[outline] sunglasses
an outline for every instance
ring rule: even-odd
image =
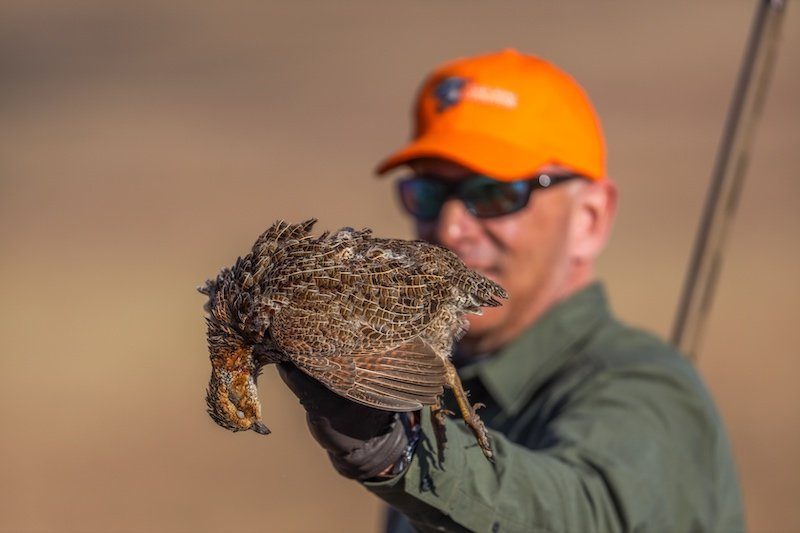
[[[531,195],[534,190],[548,188],[571,179],[584,177],[577,174],[567,174],[553,175],[543,173],[528,179],[509,182],[495,180],[485,175],[475,174],[457,182],[447,181],[434,175],[417,174],[398,181],[399,196],[406,211],[420,221],[432,221],[438,218],[443,205],[450,198],[454,196],[462,201],[467,210],[474,216],[480,218],[497,217],[513,213],[522,209],[528,204]]]

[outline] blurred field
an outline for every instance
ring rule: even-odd
[[[437,2],[377,3],[364,0],[339,2],[72,2],[5,0],[0,7],[0,465],[0,532],[374,531],[380,520],[379,502],[359,487],[337,476],[305,430],[302,411],[270,368],[259,383],[271,437],[224,432],[204,413],[203,392],[209,374],[200,297],[194,288],[246,250],[258,233],[276,218],[320,217],[320,228],[369,226],[386,236],[409,237],[409,226],[394,203],[391,182],[370,179],[372,165],[407,138],[410,99],[423,74],[443,59],[511,46],[549,58],[573,73],[591,93],[607,129],[611,170],[623,193],[614,239],[600,267],[621,317],[666,335],[669,329],[753,9],[753,2]],[[700,362],[733,437],[752,531],[800,531],[800,352],[799,303],[800,153],[800,11],[791,4],[784,28],[783,43]]]

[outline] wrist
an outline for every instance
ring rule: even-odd
[[[398,420],[402,425],[407,437],[407,443],[403,452],[397,460],[374,478],[376,480],[385,480],[397,476],[406,470],[411,462],[420,438],[420,427],[418,414],[415,412],[409,412],[398,414]]]
[[[405,469],[413,455],[419,436],[418,424],[410,413],[400,413],[394,414],[387,431],[362,443],[362,445],[346,452],[336,453],[329,450],[329,457],[334,467],[343,476],[361,481],[386,476],[393,476]]]

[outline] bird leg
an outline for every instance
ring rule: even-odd
[[[477,409],[484,406],[480,404],[471,405],[455,368],[449,360],[445,361],[446,369],[446,379],[449,386],[453,392],[457,402],[460,411],[465,422],[475,436],[479,446],[486,457],[493,463],[493,453],[486,428],[476,412]]]
[[[438,396],[438,404],[430,406],[431,418],[434,432],[434,436],[437,444],[438,458],[440,462],[444,460],[444,451],[447,440],[445,428],[445,419],[448,414],[452,415],[453,413],[444,408],[442,402],[442,396]]]

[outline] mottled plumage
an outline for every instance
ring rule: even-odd
[[[455,341],[467,330],[466,313],[480,313],[481,306],[496,306],[506,295],[502,287],[465,267],[451,251],[425,242],[375,238],[369,230],[345,229],[315,237],[310,234],[314,219],[293,226],[280,220],[261,235],[247,254],[200,289],[208,298],[208,338],[212,369],[207,398],[209,414],[219,425],[234,431],[252,429],[264,434],[270,432],[263,423],[254,379],[264,364],[289,361],[339,395],[366,405],[390,411],[407,411],[433,406],[440,445],[444,443],[441,397],[444,385],[453,389],[462,414],[488,457],[492,454],[484,426],[469,403],[449,358]]]

